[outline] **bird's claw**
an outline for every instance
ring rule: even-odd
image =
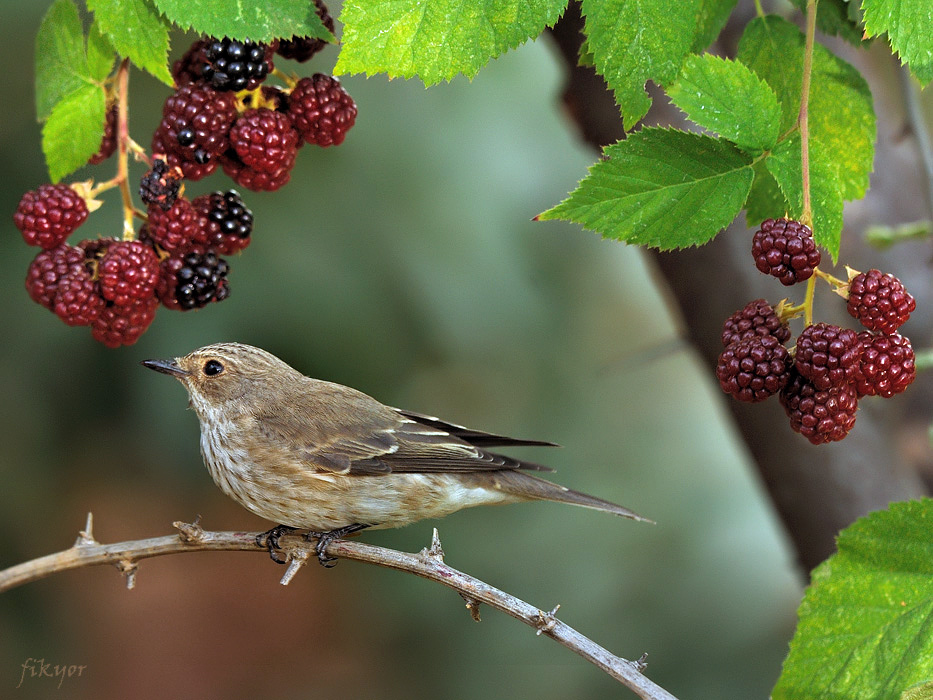
[[[287,563],[287,557],[280,556],[281,546],[278,540],[285,534],[298,529],[293,527],[282,525],[278,525],[256,536],[256,542],[258,546],[265,547],[268,551],[271,559],[275,562],[283,565]]]
[[[365,529],[368,525],[353,524],[325,532],[310,531],[306,536],[306,540],[318,539],[315,547],[315,551],[320,564],[326,568],[331,568],[336,565],[337,558],[328,555],[326,552],[327,547],[335,540],[352,533]]]

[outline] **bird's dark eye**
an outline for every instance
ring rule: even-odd
[[[224,366],[222,363],[216,360],[208,360],[203,367],[203,373],[208,376],[215,376],[223,372]]]

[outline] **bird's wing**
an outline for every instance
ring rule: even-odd
[[[353,416],[353,422],[323,424],[309,436],[305,434],[297,435],[292,427],[301,423],[290,411],[279,409],[256,418],[270,444],[288,445],[288,456],[315,471],[354,475],[375,475],[393,473],[418,473],[463,472],[514,469],[553,471],[548,467],[485,451],[462,438],[458,434],[485,436],[488,440],[500,440],[486,444],[551,444],[528,441],[518,441],[445,423],[437,419],[379,406],[383,409],[340,413]]]
[[[557,447],[558,445],[552,442],[514,438],[471,429],[463,426],[447,422],[435,417],[401,409],[393,409],[402,416],[423,425],[434,427],[444,431],[468,443],[478,447],[507,446],[544,446]]]

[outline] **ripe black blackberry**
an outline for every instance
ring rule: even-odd
[[[805,224],[795,221],[782,218],[765,220],[753,237],[752,253],[758,270],[776,277],[786,286],[809,279],[821,260],[821,255],[815,244],[811,230]]]
[[[280,40],[276,47],[276,52],[284,58],[301,62],[305,62],[325,47],[328,42],[318,38],[293,36],[291,40]],[[326,28],[333,34],[335,30],[334,20],[325,4],[320,0],[315,0],[315,6],[316,13]]]
[[[290,94],[288,111],[295,128],[306,142],[322,146],[338,145],[343,142],[347,131],[354,125],[357,112],[355,103],[336,78],[319,73],[299,80]]]
[[[238,192],[231,190],[225,192],[215,192],[197,197],[192,203],[193,207],[203,217],[202,232],[208,246],[220,254],[229,255],[243,250],[249,245],[253,224],[253,214],[244,204]]]
[[[159,274],[159,260],[151,246],[141,241],[121,241],[111,244],[98,264],[97,270],[101,297],[119,306],[126,306],[154,296]]]
[[[871,269],[855,276],[849,283],[847,311],[867,329],[879,331],[886,334],[893,334],[907,320],[916,307],[915,299],[907,291],[899,279],[888,273],[883,273],[877,269]]]
[[[154,320],[159,301],[153,296],[145,299],[141,299],[129,305],[123,306],[112,304],[105,305],[91,325],[93,339],[111,348],[134,344]]]
[[[148,206],[153,204],[166,211],[172,207],[178,197],[182,180],[184,176],[181,168],[171,168],[164,159],[154,156],[152,168],[141,179],[139,191],[140,198]]]
[[[71,186],[64,184],[45,184],[23,195],[13,217],[14,223],[21,232],[26,243],[48,249],[57,247],[86,220],[89,210],[85,199]]]
[[[118,106],[114,103],[107,108],[104,131],[98,152],[91,156],[87,163],[94,165],[100,164],[113,155],[116,149],[117,141],[116,126],[117,128]]]
[[[53,309],[53,302],[59,281],[71,270],[77,267],[83,267],[85,263],[85,251],[81,248],[64,244],[54,248],[41,251],[31,263],[28,269],[25,285],[30,298],[35,302],[48,309]]]
[[[817,323],[806,327],[797,338],[796,347],[795,364],[801,375],[812,383],[817,390],[824,390],[854,381],[858,369],[862,348],[857,332],[827,323]]]
[[[791,362],[787,350],[777,338],[771,335],[754,335],[732,343],[722,351],[719,357],[716,373],[723,391],[741,401],[753,403],[761,401],[779,392],[788,381]]]
[[[764,299],[758,299],[748,303],[744,308],[735,312],[725,321],[722,334],[722,342],[724,347],[744,338],[760,335],[772,335],[783,344],[792,336],[787,324],[782,322],[768,301]]]
[[[858,400],[855,388],[851,383],[844,383],[825,390],[819,390],[796,370],[792,370],[789,380],[778,396],[789,418],[792,430],[801,434],[814,444],[821,444],[834,441],[842,440],[854,426],[858,404]]]
[[[72,268],[58,282],[53,300],[52,310],[62,321],[71,326],[87,326],[92,324],[98,317],[105,306],[105,301],[101,296],[99,286],[93,279],[88,269],[83,264]]]
[[[204,51],[205,62],[202,67],[201,73],[204,80],[217,90],[237,92],[243,90],[252,90],[259,86],[273,69],[272,56],[272,47],[248,41],[237,41],[225,37],[219,40],[214,39],[205,46]]]
[[[870,331],[862,331],[858,335],[862,348],[859,370],[855,383],[856,391],[860,397],[867,395],[888,398],[905,390],[913,381],[916,375],[915,355],[909,339],[897,333],[886,335],[875,334]]]
[[[155,205],[149,205],[145,235],[146,239],[154,243],[167,252],[187,249],[194,245],[202,243],[206,240],[199,214],[188,200],[183,196],[177,198],[172,206],[167,210],[163,210],[161,206]]]
[[[293,127],[291,120],[286,114],[265,108],[247,110],[236,120],[229,132],[229,142],[236,155],[243,164],[256,171],[271,174],[277,172],[287,163],[293,164],[300,137]]]
[[[159,298],[166,307],[179,310],[187,310],[201,308],[214,301],[222,301],[230,294],[226,277],[229,271],[229,267],[226,261],[211,250],[195,249],[182,254],[174,255],[163,261],[159,289]]]

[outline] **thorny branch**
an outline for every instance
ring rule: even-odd
[[[537,634],[549,637],[598,667],[645,700],[676,700],[676,698],[644,676],[645,656],[633,662],[616,656],[555,617],[559,605],[547,612],[448,566],[435,528],[431,545],[418,553],[407,553],[357,542],[336,540],[327,547],[328,555],[377,565],[410,573],[451,588],[460,594],[474,620],[479,620],[479,604],[486,604],[511,616],[534,628]],[[98,543],[92,533],[93,519],[89,512],[86,525],[71,548],[13,566],[0,572],[0,592],[67,570],[112,563],[125,575],[128,588],[134,588],[140,560],[170,554],[204,551],[249,551],[266,553],[266,548],[256,544],[257,533],[204,531],[198,523],[173,522],[178,533],[174,535],[109,544]],[[287,585],[304,564],[317,559],[314,550],[316,540],[307,541],[301,534],[282,536],[281,543],[290,563],[279,583]]]

